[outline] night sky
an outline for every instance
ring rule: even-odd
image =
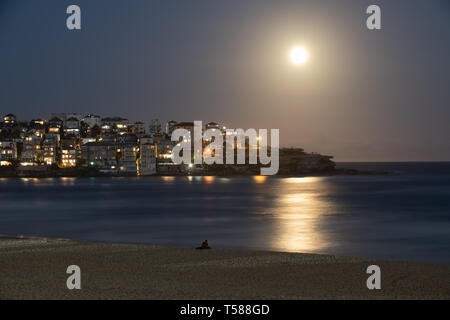
[[[329,1],[319,0],[185,0],[181,1],[125,0],[0,0],[0,110],[2,114],[13,112],[23,119],[47,117],[54,112],[94,113],[103,116],[124,116],[133,121],[141,120],[147,123],[152,119],[187,121],[199,120],[220,122],[231,128],[280,128],[281,145],[302,147],[308,150],[334,155],[338,161],[391,161],[450,160],[450,0],[368,0]],[[66,27],[66,7],[71,4],[80,5],[82,12],[82,31],[69,31]],[[378,4],[382,10],[382,30],[372,32],[366,28],[366,8],[371,4]],[[295,66],[289,59],[289,51],[296,46],[304,46],[311,56],[304,66]]]

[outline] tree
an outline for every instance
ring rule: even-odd
[[[91,129],[90,132],[91,132],[90,136],[95,138],[99,136],[101,134],[101,130],[99,126],[98,125],[94,125]]]
[[[88,134],[89,128],[89,126],[83,121],[81,121],[80,124],[80,134],[82,138],[86,138]]]

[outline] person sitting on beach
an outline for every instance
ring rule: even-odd
[[[206,240],[204,241],[203,242],[200,247],[195,248],[197,249],[211,249],[211,246],[210,248],[207,240]]]

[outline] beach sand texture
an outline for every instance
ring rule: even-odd
[[[383,260],[375,260],[324,255],[217,249],[209,250],[198,250],[186,248],[172,248],[142,245],[129,245],[90,243],[83,243],[66,240],[32,239],[21,239],[2,237],[0,241],[0,299],[283,299],[450,299],[450,265]],[[366,272],[367,267],[373,264],[380,265],[382,290],[367,290],[366,281],[369,276]],[[66,270],[69,265],[78,265],[81,269],[81,290],[68,290],[66,286],[67,275]]]

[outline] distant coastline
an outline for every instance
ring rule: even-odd
[[[16,115],[10,113],[4,116],[0,126],[0,177],[27,177],[31,178],[50,177],[144,176],[251,176],[264,174],[273,175],[334,175],[387,174],[385,172],[347,168],[337,168],[332,156],[309,152],[297,147],[279,148],[279,142],[269,144],[271,148],[261,147],[263,135],[256,136],[256,130],[245,132],[240,129],[234,130],[215,122],[210,122],[203,125],[201,121],[168,121],[164,128],[158,119],[152,119],[148,132],[143,122],[130,123],[128,119],[120,117],[102,117],[90,114],[84,116],[80,114],[53,114],[49,120],[40,118],[29,121],[20,121]],[[191,150],[194,146],[201,155],[200,163],[197,156],[191,152],[183,161],[177,160],[180,154],[184,154],[185,150],[181,149],[180,137]],[[215,134],[220,141],[213,145],[211,138],[203,135],[203,131],[210,134]],[[196,142],[192,139],[198,133],[202,138]],[[182,137],[172,136],[177,132],[183,132]],[[264,162],[257,159],[265,154]],[[204,159],[205,155],[209,160]]]
[[[153,162],[153,169],[147,171],[139,170],[135,163],[143,160],[134,155],[127,165],[134,164],[134,170],[122,170],[123,166],[119,168],[120,161],[107,166],[101,165],[95,162],[83,162],[79,163],[75,161],[73,166],[66,166],[56,163],[51,164],[35,163],[24,163],[20,161],[9,161],[7,166],[0,166],[0,178],[13,177],[41,178],[58,177],[86,177],[127,176],[131,177],[142,176],[257,176],[261,174],[262,164],[214,164],[210,165],[204,164],[199,165],[191,164],[185,164],[175,165],[170,158],[160,157],[157,147],[153,146],[151,157],[146,159]],[[387,174],[390,172],[383,170],[372,170],[349,168],[337,168],[332,156],[306,152],[301,148],[280,148],[279,153],[279,165],[277,176],[300,176],[323,175],[374,175]],[[247,149],[245,163],[249,163],[249,153]]]

